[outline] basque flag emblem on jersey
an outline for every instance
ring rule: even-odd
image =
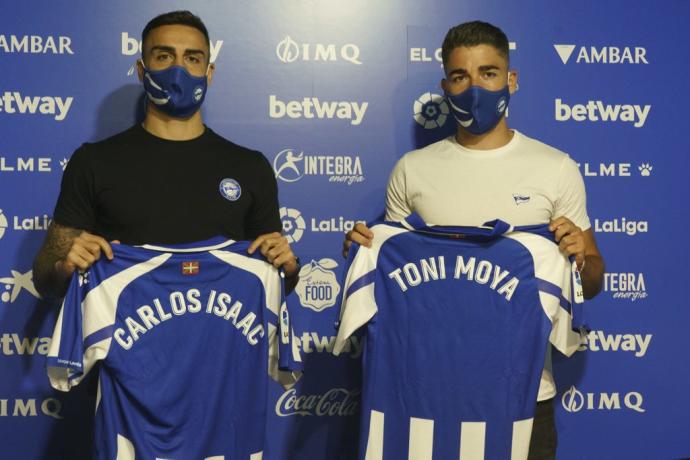
[[[195,275],[199,273],[199,262],[195,261],[190,261],[188,262],[183,262],[182,265],[182,274],[185,275]]]

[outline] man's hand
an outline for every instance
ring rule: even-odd
[[[352,242],[354,242],[366,247],[370,247],[374,236],[372,231],[364,224],[360,222],[356,224],[353,230],[346,233],[342,251],[343,257],[347,259]]]
[[[102,237],[82,231],[73,241],[68,253],[65,258],[55,262],[55,269],[62,277],[69,278],[76,269],[84,271],[91,267],[104,253],[108,260],[113,260],[113,252],[109,243]],[[119,243],[119,240],[112,243]]]
[[[560,217],[551,221],[549,225],[549,230],[554,232],[554,237],[560,248],[567,256],[574,256],[578,269],[584,268],[585,260],[585,243],[584,234],[581,229],[566,217]]]
[[[583,231],[566,217],[558,217],[550,222],[549,226],[549,230],[553,232],[556,240],[563,252],[569,256],[574,256],[578,269],[581,273],[584,295],[586,299],[591,299],[602,290],[604,267],[604,261],[597,247],[593,232],[591,228],[585,231]]]
[[[248,249],[248,253],[253,254],[258,248],[263,256],[276,268],[282,267],[286,277],[294,277],[297,273],[298,268],[297,259],[291,249],[286,237],[277,232],[261,235],[254,240]]]
[[[78,268],[86,271],[103,253],[111,260],[113,256],[111,246],[102,238],[79,229],[60,225],[53,221],[49,226],[44,243],[34,261],[33,268],[33,279],[35,287],[44,298],[58,298],[64,296],[72,273]]]

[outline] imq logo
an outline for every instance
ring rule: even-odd
[[[649,64],[646,55],[646,49],[643,47],[627,47],[605,46],[600,47],[590,46],[580,46],[574,61],[577,64]],[[574,44],[554,44],[553,46],[564,65],[568,63],[576,48],[579,48]]]
[[[53,398],[49,398],[41,400],[32,398],[30,399],[0,399],[0,417],[35,417],[39,415],[38,409],[40,409],[40,414],[58,419],[64,418],[60,413],[62,408],[62,404],[60,400]]]
[[[360,157],[356,155],[352,156],[338,155],[305,154],[304,152],[293,149],[284,149],[275,156],[273,163],[273,167],[277,178],[287,183],[296,182],[306,176],[316,176],[327,177],[330,183],[343,183],[350,185],[364,181]]]
[[[360,66],[363,63],[359,60],[360,50],[358,46],[352,43],[348,43],[343,45],[327,44],[322,44],[298,43],[289,36],[287,36],[276,45],[276,55],[281,62],[286,63],[291,63],[297,61],[316,61],[327,62],[343,61]]]
[[[605,410],[609,411],[616,410],[631,410],[635,412],[643,413],[647,410],[643,408],[643,397],[641,393],[637,392],[630,392],[623,394],[618,392],[610,393],[583,393],[574,386],[570,386],[572,387],[562,395],[562,406],[567,412],[574,413],[584,410]]]
[[[417,123],[426,129],[434,129],[443,126],[447,119],[449,112],[449,107],[444,97],[438,94],[427,92],[416,99],[413,105],[413,117]]]
[[[301,268],[299,275],[299,282],[295,289],[300,300],[301,306],[320,312],[335,305],[336,299],[340,291],[340,287],[333,269],[339,266],[335,260],[328,258],[323,258],[318,261],[313,260]]]
[[[14,35],[6,35],[0,34],[0,51],[7,53],[36,54],[66,54],[73,55],[72,45],[72,41],[70,37],[66,36]]]

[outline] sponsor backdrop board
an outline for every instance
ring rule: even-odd
[[[101,139],[129,127],[142,117],[142,90],[133,71],[141,28],[154,15],[175,8],[191,8],[208,23],[217,71],[203,110],[207,124],[232,141],[263,151],[278,176],[283,226],[303,262],[302,281],[290,299],[296,308],[299,342],[307,364],[303,381],[290,392],[272,387],[267,458],[352,458],[357,441],[361,344],[355,337],[340,358],[331,357],[343,235],[356,221],[376,219],[383,211],[385,184],[393,164],[406,152],[447,136],[454,127],[441,96],[440,42],[450,25],[481,18],[503,27],[511,41],[511,65],[519,71],[519,90],[510,101],[509,125],[569,153],[579,164],[587,187],[589,215],[608,268],[603,292],[586,306],[593,329],[574,358],[555,357],[559,459],[670,459],[690,456],[690,391],[690,368],[685,353],[690,315],[684,295],[688,272],[681,234],[687,226],[687,180],[689,143],[682,108],[688,106],[688,2],[591,2],[563,5],[545,1],[268,2],[41,2],[11,2],[0,16],[0,273],[0,434],[3,458],[52,459],[88,457],[95,389],[87,382],[68,395],[50,390],[43,364],[58,306],[40,299],[32,284],[31,264],[50,220],[64,166],[80,143]]]

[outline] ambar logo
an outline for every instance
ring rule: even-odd
[[[643,47],[628,47],[606,46],[599,47],[593,46],[580,46],[574,62],[578,64],[649,64],[646,55],[646,49]],[[553,44],[554,48],[564,65],[568,63],[571,57],[578,45],[573,44]]]

